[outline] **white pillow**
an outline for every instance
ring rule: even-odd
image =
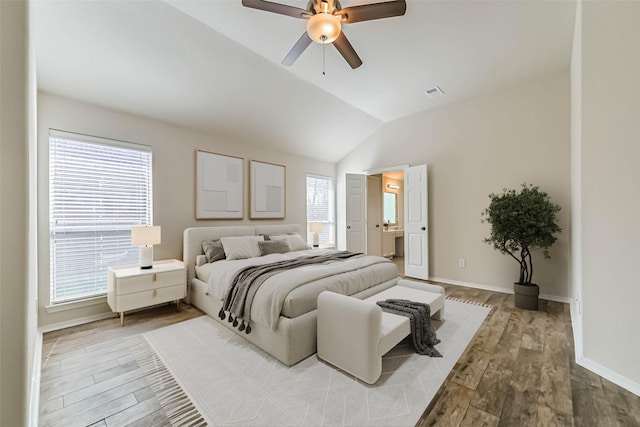
[[[271,240],[285,240],[289,245],[292,251],[297,251],[310,249],[306,243],[299,234],[291,234],[289,235],[283,235],[269,236]]]
[[[195,262],[196,266],[201,266],[207,263],[207,259],[206,255],[198,255],[196,256],[196,260]]]
[[[222,243],[226,258],[229,260],[243,259],[262,256],[258,245],[258,241],[264,241],[263,236],[241,236],[239,237],[223,237],[220,239]]]

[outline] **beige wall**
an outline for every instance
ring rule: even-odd
[[[337,166],[337,193],[339,247],[344,247],[344,175],[402,164],[427,164],[429,187],[429,269],[432,277],[480,285],[510,291],[518,273],[518,266],[513,260],[497,252],[481,240],[489,234],[489,225],[480,223],[481,212],[488,206],[488,194],[506,188],[517,188],[524,182],[536,184],[550,194],[552,200],[561,206],[560,225],[564,230],[551,251],[552,260],[544,260],[542,256],[535,256],[534,281],[541,285],[541,293],[566,300],[568,296],[569,264],[570,172],[569,71],[561,71],[478,97],[388,123],[342,160]],[[466,268],[458,268],[458,258],[466,259]]]
[[[30,375],[33,359],[36,332],[33,320],[36,312],[27,310],[35,304],[29,301],[28,238],[29,198],[28,152],[29,148],[29,79],[30,73],[28,34],[28,5],[26,1],[0,1],[0,106],[0,321],[0,426],[20,426],[27,425],[28,396],[31,388]]]
[[[619,380],[636,393],[640,393],[640,346],[637,342],[638,332],[638,306],[640,299],[640,288],[636,269],[640,254],[640,228],[637,223],[640,210],[640,169],[637,164],[640,157],[640,51],[638,43],[640,39],[640,2],[594,2],[588,1],[582,3],[582,55],[580,67],[581,77],[581,142],[578,162],[581,168],[580,183],[582,191],[581,210],[581,273],[583,341],[584,356],[588,365],[595,364],[601,374]]]
[[[248,160],[258,160],[286,165],[286,220],[256,220],[254,223],[306,223],[306,182],[305,177],[306,173],[335,177],[335,165],[260,147],[260,141],[243,142],[225,140],[219,137],[138,117],[104,109],[40,92],[38,101],[39,143],[39,192],[40,212],[39,225],[40,259],[45,261],[40,263],[40,325],[56,324],[74,319],[85,318],[109,312],[106,303],[62,312],[50,313],[44,308],[49,302],[48,229],[48,186],[47,141],[49,128],[93,135],[150,145],[153,149],[154,224],[162,226],[162,243],[154,247],[154,259],[182,258],[182,233],[185,228],[196,226],[233,225],[250,223],[248,216]],[[245,158],[245,220],[195,220],[195,152],[196,148]]]

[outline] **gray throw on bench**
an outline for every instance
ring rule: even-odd
[[[325,263],[335,261],[340,261],[363,254],[344,251],[339,251],[327,254],[299,257],[294,259],[281,261],[263,265],[245,267],[235,275],[222,307],[218,314],[220,319],[224,320],[228,312],[228,322],[247,334],[251,333],[251,308],[254,297],[261,285],[270,277],[280,272],[294,268],[308,265]]]
[[[415,349],[418,354],[425,355],[432,357],[442,357],[442,355],[433,347],[440,342],[431,328],[430,307],[428,304],[402,299],[388,299],[384,301],[378,301],[377,304],[384,311],[392,314],[401,315],[409,318],[412,338]]]

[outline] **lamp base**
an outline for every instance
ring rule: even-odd
[[[140,269],[151,269],[153,266],[153,246],[144,246],[140,248]]]

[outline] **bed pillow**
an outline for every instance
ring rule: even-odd
[[[209,263],[220,260],[225,259],[225,253],[222,242],[219,240],[211,240],[207,241],[203,241],[202,245],[204,253]]]
[[[268,240],[270,241],[262,241],[257,243],[260,249],[262,256],[276,253],[279,254],[286,253],[291,251],[290,247],[286,240],[272,240],[274,241]]]
[[[196,256],[195,265],[197,266],[201,266],[208,262],[206,255],[198,255]]]
[[[280,235],[270,236],[271,241],[281,240],[285,240],[289,245],[292,251],[296,251],[305,250],[309,249],[306,243],[299,234],[290,234],[286,235]]]
[[[245,259],[247,258],[260,257],[261,253],[258,244],[259,241],[263,241],[263,236],[240,236],[238,237],[223,237],[221,240],[225,255],[228,260]]]

